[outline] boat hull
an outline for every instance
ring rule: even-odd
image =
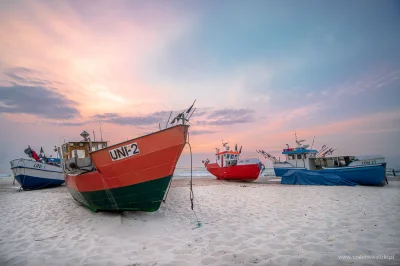
[[[90,172],[82,174],[65,174],[66,184],[73,198],[94,212],[101,211],[123,211],[127,210],[142,211],[154,211],[158,210],[170,182],[178,160],[185,145],[188,128],[185,124],[173,127],[148,135],[112,146],[96,152],[91,153],[91,157],[96,167],[97,171]],[[125,150],[120,147],[131,147],[134,143],[138,146],[139,153],[118,159],[114,151],[117,149]]]
[[[208,163],[206,167],[208,171],[218,179],[222,180],[226,180],[249,181],[253,181],[257,179],[260,173],[260,168],[258,164],[239,165],[226,167],[221,167],[216,163]]]
[[[324,174],[333,174],[341,177],[349,181],[355,182],[360,185],[366,185],[377,186],[382,185],[385,180],[385,172],[386,164],[381,164],[379,165],[370,165],[362,166],[346,167],[324,168],[321,170],[308,170],[305,168],[296,168],[292,167],[278,168],[274,168],[276,176],[283,176],[286,172],[291,170],[298,171],[307,171]]]
[[[69,191],[75,200],[76,200],[86,207],[94,212],[101,211],[145,211],[152,212],[158,210],[160,206],[172,177],[173,175],[157,179],[128,186],[92,191],[80,192],[68,186],[77,176],[68,175],[67,180],[67,184]],[[97,171],[93,175],[100,175]]]
[[[62,185],[65,182],[61,167],[49,165],[43,163],[30,160],[22,159],[17,159],[10,162],[13,173],[15,178],[24,190],[33,190],[37,189],[54,187]]]

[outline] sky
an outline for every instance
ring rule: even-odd
[[[46,153],[55,155],[52,149],[66,141],[79,140],[81,131],[85,130],[99,138],[101,125],[103,138],[113,144],[157,130],[160,122],[164,127],[171,110],[175,114],[190,106],[195,99],[197,109],[191,119],[190,136],[195,166],[201,166],[201,159],[214,158],[215,147],[221,147],[222,140],[243,146],[243,155],[256,156],[255,149],[262,149],[282,158],[281,151],[287,144],[294,146],[294,132],[307,143],[318,149],[325,144],[336,149],[335,155],[381,154],[385,156],[389,167],[400,167],[400,1],[341,1],[227,1],[48,1],[2,0],[0,6],[0,172],[9,172],[9,161],[26,156],[22,151],[29,145],[38,151],[42,146]],[[190,162],[187,146],[178,165],[185,166]]]

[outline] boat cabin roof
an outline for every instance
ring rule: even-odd
[[[68,145],[73,146],[73,145],[78,144],[79,145],[81,143],[89,143],[89,141],[81,140],[83,141],[70,141],[66,143],[62,144],[64,145]],[[91,141],[92,144],[106,144],[110,141]],[[74,144],[72,145],[70,144]]]
[[[237,151],[221,151],[223,152],[216,153],[216,155],[229,154],[239,154],[239,152]]]
[[[289,148],[287,149],[283,149],[282,155],[283,154],[289,154],[287,155],[295,154],[312,153],[318,153],[318,151],[317,150],[301,148]]]

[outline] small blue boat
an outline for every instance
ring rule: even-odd
[[[295,184],[309,184],[311,183],[323,185],[333,184],[336,182],[328,182],[327,180],[333,177],[339,178],[343,181],[341,185],[349,185],[348,181],[361,185],[381,186],[385,184],[386,178],[386,166],[385,157],[380,155],[375,155],[353,156],[348,155],[340,156],[334,156],[332,155],[335,150],[324,145],[320,151],[309,149],[309,145],[303,145],[304,140],[298,140],[296,135],[297,147],[291,149],[287,143],[287,149],[283,149],[283,154],[286,160],[282,162],[273,156],[263,150],[257,151],[266,158],[272,161],[276,176],[282,177],[281,183],[290,182],[295,182]],[[312,172],[317,175],[302,175],[292,176],[296,172]],[[335,183],[340,186],[340,181]]]
[[[56,158],[48,158],[44,156],[38,156],[36,152],[29,147],[25,152],[32,159],[16,159],[10,162],[12,171],[16,180],[20,184],[22,189],[26,190],[30,190],[53,187],[59,186],[64,183],[64,175],[61,167],[60,166],[60,159]]]

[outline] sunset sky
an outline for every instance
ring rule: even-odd
[[[195,99],[197,109],[191,120],[190,137],[196,166],[201,165],[201,159],[212,158],[216,147],[220,147],[222,140],[243,146],[244,153],[250,155],[260,148],[279,156],[286,143],[294,145],[294,131],[310,145],[315,135],[314,149],[326,144],[337,149],[336,154],[383,154],[391,167],[400,167],[400,1],[256,1],[34,1],[2,0],[0,6],[0,172],[9,172],[9,161],[26,156],[23,151],[28,145],[39,150],[41,146],[51,155],[53,146],[69,140],[79,140],[81,131],[85,130],[99,138],[99,120],[102,126],[103,138],[115,143],[157,130],[160,121],[164,127],[170,111],[178,112],[190,106]],[[188,165],[187,147],[179,165]]]

